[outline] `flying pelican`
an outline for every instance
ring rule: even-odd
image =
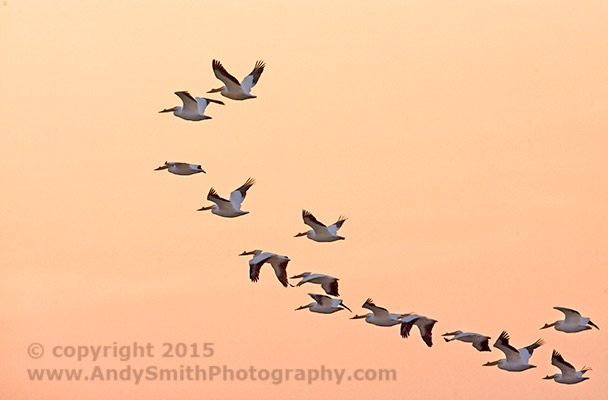
[[[559,368],[562,373],[560,374],[547,375],[542,379],[554,379],[556,382],[566,384],[575,384],[583,381],[589,379],[588,377],[583,377],[583,374],[592,368],[583,367],[580,371],[576,371],[576,369],[569,363],[564,360],[560,353],[553,349],[551,361],[551,364]]]
[[[280,281],[282,285],[286,287],[288,286],[287,271],[286,272],[287,265],[290,260],[287,256],[283,256],[268,252],[264,252],[261,250],[255,250],[251,251],[245,251],[238,256],[254,255],[254,257],[249,261],[250,269],[250,278],[252,282],[258,282],[260,270],[263,264],[267,262],[271,264],[279,281]]]
[[[213,59],[212,66],[215,76],[225,84],[219,88],[210,90],[208,93],[220,92],[225,97],[235,100],[242,100],[255,98],[258,96],[251,95],[250,91],[257,83],[265,67],[265,63],[262,61],[257,61],[252,72],[248,75],[240,82],[224,68],[220,61]]]
[[[196,97],[197,98],[192,97],[188,91],[179,91],[174,93],[183,101],[183,107],[177,106],[159,111],[161,113],[173,112],[174,115],[183,119],[191,121],[198,121],[213,118],[205,115],[204,112],[210,102],[211,102],[223,105],[225,104],[221,101],[206,98]]]
[[[182,162],[167,162],[166,160],[165,164],[155,169],[155,171],[167,169],[171,173],[178,175],[190,175],[202,172],[205,173],[201,166],[202,165],[184,163]]]
[[[328,294],[334,296],[339,296],[338,289],[338,278],[322,274],[313,273],[309,272],[304,272],[304,273],[297,275],[291,277],[290,279],[303,278],[295,286],[300,286],[306,283],[311,283],[320,284],[324,291]]]
[[[401,323],[400,318],[404,315],[402,314],[389,313],[387,309],[380,307],[376,306],[371,298],[368,298],[362,307],[368,309],[373,312],[361,315],[356,315],[349,319],[358,319],[365,318],[366,322],[379,326],[383,326],[387,327],[396,325]]]
[[[492,351],[489,347],[489,341],[490,337],[475,333],[464,333],[459,330],[452,332],[443,334],[445,342],[449,342],[455,340],[457,340],[468,343],[472,343],[472,346],[479,351]],[[453,336],[453,337],[449,339],[444,336]]]
[[[562,312],[565,314],[565,319],[556,321],[550,324],[546,324],[540,329],[544,329],[553,326],[556,330],[568,333],[578,332],[591,329],[591,327],[596,327],[594,328],[599,329],[599,327],[593,323],[590,319],[586,317],[582,317],[578,311],[572,309],[561,307],[553,307],[553,308]]]
[[[212,213],[220,216],[229,218],[241,216],[249,213],[249,211],[242,211],[240,208],[242,203],[246,196],[247,191],[255,182],[254,178],[249,178],[245,183],[230,194],[230,200],[227,200],[219,196],[213,187],[210,190],[206,199],[215,203],[214,205],[200,208],[197,211],[211,210]]]
[[[337,235],[337,232],[341,227],[347,218],[341,215],[336,222],[328,227],[319,221],[307,210],[302,210],[302,216],[305,224],[314,229],[308,231],[296,234],[295,237],[306,236],[310,239],[319,242],[332,242],[338,240],[344,240],[345,238]]]
[[[314,312],[328,314],[345,309],[352,312],[342,301],[341,299],[332,299],[331,297],[323,295],[308,293],[315,301],[315,302],[304,305],[297,308],[294,310],[300,310],[304,309],[309,308],[309,311]]]
[[[409,314],[405,314],[401,316],[402,320],[401,329],[401,334],[403,338],[407,338],[413,325],[418,326],[422,338],[425,343],[428,347],[432,347],[432,329],[437,321],[424,316],[419,315],[411,313]]]
[[[528,364],[529,359],[532,355],[534,350],[544,344],[544,340],[540,339],[528,346],[518,350],[509,344],[509,336],[507,332],[503,331],[495,343],[494,346],[502,351],[506,355],[506,359],[502,359],[492,362],[488,362],[482,366],[492,366],[496,365],[501,369],[508,371],[517,372],[523,371],[531,368],[535,368],[537,366]]]

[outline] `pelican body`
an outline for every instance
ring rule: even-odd
[[[213,214],[228,218],[232,218],[248,214],[250,211],[241,211],[241,204],[245,198],[248,189],[255,184],[255,179],[249,178],[246,182],[230,194],[230,200],[227,200],[219,196],[213,187],[210,190],[206,199],[215,203],[214,205],[200,208],[197,211],[211,210]]]
[[[191,175],[198,173],[205,173],[201,165],[184,163],[182,162],[166,162],[161,166],[156,168],[155,171],[167,169],[171,173],[178,175],[184,176]]]
[[[304,272],[304,273],[297,275],[291,277],[290,279],[303,278],[296,285],[298,287],[306,283],[320,284],[324,291],[328,294],[334,296],[339,296],[338,289],[338,278],[332,277],[327,275],[308,272]]]
[[[586,317],[582,317],[578,311],[572,309],[561,307],[552,307],[555,309],[560,311],[565,314],[565,319],[556,321],[550,324],[545,324],[541,329],[552,327],[556,330],[568,333],[572,333],[579,332],[587,330],[594,328],[599,329],[599,327],[593,323],[590,319]]]
[[[261,250],[255,250],[251,251],[245,251],[238,256],[253,255],[253,258],[249,261],[250,269],[250,278],[252,282],[258,282],[260,270],[264,263],[270,263],[278,279],[284,287],[288,287],[287,270],[286,272],[287,265],[290,260],[287,256],[278,255],[274,253],[264,252]]]
[[[376,306],[371,298],[368,298],[362,307],[368,309],[373,312],[361,315],[356,315],[350,319],[360,319],[365,318],[365,321],[368,323],[384,327],[388,327],[396,325],[401,324],[401,320],[402,314],[389,313],[387,309],[380,307]]]
[[[592,369],[585,367],[578,371],[569,363],[564,360],[560,353],[555,350],[553,350],[551,361],[551,364],[557,367],[561,370],[561,374],[557,373],[557,374],[545,376],[543,379],[554,379],[556,382],[564,384],[574,384],[579,383],[590,378],[582,376],[586,372]]]
[[[537,366],[529,364],[529,360],[532,355],[534,350],[544,344],[544,340],[540,339],[528,346],[520,349],[515,348],[509,344],[509,336],[507,332],[503,331],[493,346],[499,349],[506,355],[506,359],[502,359],[484,364],[482,366],[492,366],[497,365],[499,368],[507,371],[516,372],[524,371],[531,368],[535,368]]]
[[[219,88],[210,90],[208,93],[220,92],[222,96],[235,100],[244,100],[258,97],[250,94],[251,89],[256,85],[265,67],[265,63],[262,61],[257,61],[252,72],[248,75],[240,82],[232,75],[226,71],[221,62],[217,60],[212,60],[212,66],[215,76],[225,85]]]
[[[297,308],[296,310],[307,309],[312,312],[327,314],[329,314],[345,309],[352,312],[342,301],[341,299],[333,299],[328,296],[317,294],[309,294],[315,301],[315,302],[304,305]]]
[[[445,342],[449,342],[454,340],[458,340],[467,343],[471,343],[473,347],[480,351],[492,351],[489,347],[489,341],[490,337],[486,336],[476,333],[466,333],[458,330],[453,332],[443,334]],[[453,336],[452,338],[448,338],[444,336]]]
[[[192,121],[198,121],[210,119],[212,118],[204,114],[204,112],[209,103],[214,103],[224,105],[224,103],[220,101],[212,99],[197,97],[196,98],[192,97],[188,91],[179,91],[174,93],[183,101],[183,107],[177,106],[159,111],[159,113],[164,113],[173,112],[174,115],[185,120]]]
[[[327,226],[319,221],[307,210],[302,210],[302,216],[305,224],[311,227],[312,229],[308,231],[296,234],[295,237],[305,236],[309,239],[319,242],[331,242],[346,239],[343,237],[336,234],[347,218],[342,216],[333,224],[329,226]]]
[[[416,314],[411,313],[409,314],[405,314],[401,316],[401,334],[403,338],[408,338],[411,329],[415,324],[419,329],[420,333],[423,340],[428,347],[432,347],[432,329],[437,321],[433,319],[423,316]]]

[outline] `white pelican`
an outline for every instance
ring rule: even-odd
[[[345,309],[352,312],[342,301],[341,299],[333,299],[328,296],[318,294],[314,294],[308,293],[315,301],[306,305],[301,306],[294,310],[300,310],[304,309],[309,308],[309,311],[314,312],[328,314]]]
[[[562,312],[565,314],[565,319],[556,321],[550,324],[546,324],[540,329],[544,329],[553,326],[556,330],[568,333],[578,332],[591,329],[591,327],[596,327],[594,328],[599,329],[599,327],[593,323],[590,319],[586,317],[582,317],[578,311],[572,309],[561,307],[553,307],[553,308]]]
[[[349,319],[358,319],[365,318],[366,322],[372,324],[379,326],[383,326],[387,327],[396,325],[401,323],[400,318],[404,315],[402,314],[389,313],[387,309],[380,307],[376,306],[371,298],[368,298],[362,307],[368,309],[373,312],[366,314],[360,315],[356,315]]]
[[[554,374],[550,376],[546,376],[542,379],[554,379],[556,382],[566,384],[575,384],[583,381],[589,379],[588,377],[583,377],[583,374],[592,368],[583,367],[580,371],[576,371],[576,369],[569,363],[564,360],[560,353],[555,350],[553,350],[551,361],[551,364],[557,367],[561,370],[562,374]]]
[[[251,89],[256,85],[265,67],[265,63],[262,61],[257,61],[252,72],[248,75],[240,82],[224,68],[220,61],[213,59],[212,66],[215,76],[225,84],[219,88],[210,90],[208,93],[220,92],[225,97],[235,100],[243,100],[258,97],[250,94]]]
[[[311,283],[320,284],[324,291],[328,294],[334,296],[339,296],[338,289],[338,278],[322,274],[313,273],[309,272],[304,272],[304,273],[297,275],[291,277],[290,279],[303,278],[295,286],[300,286],[306,283]]]
[[[409,314],[405,314],[401,316],[401,333],[402,337],[407,338],[413,325],[418,326],[422,338],[425,343],[428,347],[432,347],[432,329],[437,321],[424,316],[419,315],[411,313]]]
[[[489,341],[490,337],[475,333],[464,333],[459,330],[452,332],[443,334],[445,342],[449,342],[455,340],[457,340],[468,343],[472,343],[472,346],[479,351],[492,351],[489,347]],[[444,336],[454,336],[449,339]]]
[[[225,104],[220,101],[206,98],[196,97],[197,98],[192,97],[188,91],[179,91],[174,93],[183,101],[183,107],[177,106],[159,111],[161,113],[173,112],[174,115],[183,119],[191,121],[198,121],[212,118],[203,114],[208,104],[211,102],[223,105]]]
[[[287,256],[283,256],[268,252],[262,252],[262,250],[255,250],[251,251],[245,251],[238,256],[254,255],[254,257],[249,261],[250,269],[250,278],[252,282],[258,282],[260,270],[263,264],[267,262],[271,264],[280,283],[287,288],[288,284],[287,271],[286,272],[287,265],[290,260]]]
[[[178,175],[190,175],[198,173],[205,173],[201,166],[202,165],[184,163],[182,162],[167,162],[166,160],[165,164],[155,169],[155,171],[167,169],[171,173]]]
[[[296,234],[295,237],[306,236],[310,239],[319,242],[332,242],[338,240],[344,240],[345,238],[337,235],[337,232],[341,227],[347,218],[342,216],[333,224],[329,226],[329,227],[320,222],[307,210],[302,210],[302,216],[305,224],[311,227],[312,230]]]
[[[214,205],[200,208],[197,211],[211,210],[212,213],[220,216],[229,218],[241,216],[249,213],[249,211],[242,211],[240,208],[242,203],[245,198],[247,191],[255,182],[254,178],[249,178],[245,183],[230,194],[230,200],[227,200],[219,196],[213,187],[210,190],[206,199],[215,203]]]
[[[502,359],[492,362],[488,362],[482,366],[492,366],[496,365],[501,369],[508,371],[517,372],[526,370],[531,368],[535,368],[537,366],[528,364],[529,359],[532,355],[534,350],[544,344],[544,340],[540,339],[528,346],[518,350],[509,344],[509,336],[507,332],[503,331],[495,343],[494,346],[502,351],[506,355],[506,359]]]

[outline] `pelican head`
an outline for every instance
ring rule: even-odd
[[[257,249],[256,250],[248,251],[244,251],[238,256],[255,255],[259,254],[263,251]]]
[[[220,92],[225,88],[224,86],[219,88],[213,89],[212,89],[206,93],[213,93]]]
[[[366,318],[367,316],[367,314],[362,314],[364,315],[356,315],[350,318],[351,319],[359,319]]]
[[[345,309],[346,309],[350,312],[352,313],[352,310],[343,303],[341,301],[340,306],[341,306]]]
[[[165,109],[164,109],[158,112],[161,113],[174,112],[179,108],[176,106],[171,108]]]
[[[202,207],[199,209],[196,210],[198,211],[202,211],[211,210],[213,208],[213,204],[212,206]],[[243,255],[242,253],[241,255]]]
[[[294,237],[298,237],[305,236],[308,234],[308,231],[304,232],[302,232],[295,235]]]
[[[301,278],[309,276],[312,273],[308,272],[305,272],[298,275],[295,275],[289,278],[292,279]]]
[[[588,324],[592,326],[593,327],[594,327],[599,330],[599,327],[590,320],[589,320]]]
[[[488,362],[484,364],[482,365],[484,366],[495,366],[499,364],[501,360],[497,360],[492,362]]]
[[[539,329],[545,329],[553,326],[557,324],[557,322],[558,322],[560,321],[556,321],[550,324],[547,323],[542,327]]]
[[[547,380],[551,380],[555,378],[557,374],[552,374],[554,375],[548,375],[541,379]]]
[[[165,165],[159,166],[159,167],[155,169],[155,171],[162,170],[169,168],[169,163],[167,161],[163,164]]]
[[[310,308],[310,306],[314,303],[309,303],[311,304],[304,305],[299,307],[295,309],[295,311],[304,309],[309,308]]]
[[[447,336],[458,335],[462,333],[462,331],[458,330],[457,331],[445,333],[441,335],[443,336]]]

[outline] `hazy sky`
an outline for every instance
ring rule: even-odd
[[[608,236],[608,4],[604,1],[213,1],[7,1],[0,5],[0,121],[3,194],[0,198],[0,323],[2,327],[0,385],[6,399],[93,399],[308,398],[604,399],[608,391],[608,252],[605,241]],[[307,292],[321,293],[320,286],[283,288],[265,265],[256,284],[248,280],[248,259],[237,254],[258,248],[290,256],[289,275],[311,270],[340,277],[341,298],[356,314],[368,296],[395,313],[414,311],[436,319],[433,348],[426,348],[415,327],[411,338],[401,339],[397,327],[381,328],[350,318],[346,310],[328,316],[293,309],[310,301]],[[95,368],[178,368],[182,365],[239,369],[346,369],[346,377],[358,369],[395,369],[396,381],[301,382],[241,381],[129,381],[31,382],[27,368],[82,368],[87,375]],[[173,92],[185,89],[198,96],[219,85],[210,66],[215,57],[240,79],[261,59],[268,65],[253,93],[259,98],[240,102],[210,95],[227,103],[207,107],[212,120],[191,123],[157,111],[180,104]],[[503,357],[502,352],[480,353],[464,342],[445,343],[439,334],[457,329],[483,333],[495,340],[503,329],[510,333],[514,347],[523,347],[542,337],[546,342],[530,359],[538,368],[516,374],[480,365]],[[155,345],[156,356],[129,360],[53,357],[53,347],[128,345],[134,343]],[[212,185],[224,197],[251,176],[257,180],[242,206],[251,214],[231,220],[198,211]],[[350,217],[340,230],[347,240],[321,244],[292,236],[306,229],[300,214],[304,207],[329,224],[342,214]],[[602,328],[573,335],[538,328],[563,317],[553,306],[576,308]],[[549,363],[554,348],[576,367],[591,366],[587,381],[570,387],[540,378],[559,371]],[[163,343],[214,343],[212,358],[164,357]],[[167,160],[200,163],[208,173],[184,177],[152,171]],[[39,360],[27,356],[30,344],[39,342],[46,350]]]

